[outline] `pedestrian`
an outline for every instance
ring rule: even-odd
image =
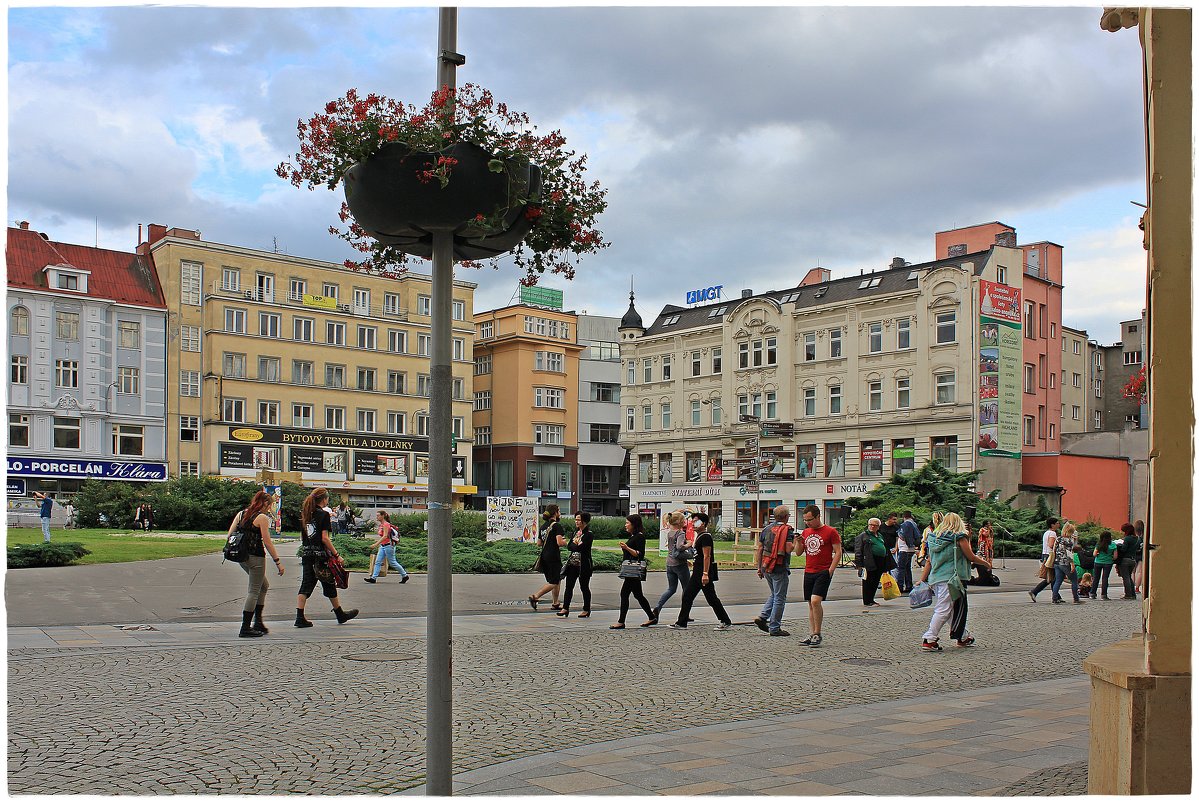
[[[1096,599],[1100,597],[1104,600],[1110,600],[1108,592],[1110,576],[1119,550],[1117,546],[1112,543],[1112,535],[1110,531],[1105,529],[1099,536],[1097,544],[1093,552],[1094,562],[1092,582],[1090,593],[1090,599]]]
[[[136,508],[134,519],[135,527],[147,532],[151,530],[153,523],[153,513],[149,503],[144,502]]]
[[[1074,548],[1077,544],[1077,539],[1075,535],[1075,526],[1071,523],[1066,523],[1061,532],[1056,538],[1053,548],[1053,562],[1055,573],[1052,591],[1053,595],[1053,603],[1058,604],[1065,603],[1060,594],[1060,587],[1068,577],[1071,582],[1072,594],[1074,604],[1086,603],[1079,596],[1078,578],[1074,566]]]
[[[867,607],[877,607],[881,606],[875,599],[882,576],[890,570],[895,564],[891,554],[886,547],[882,532],[882,524],[879,518],[875,517],[869,519],[867,529],[857,536],[855,543],[855,566],[865,571],[865,575],[862,580],[862,593],[863,605]]]
[[[39,512],[39,518],[45,543],[51,542],[50,523],[54,502],[51,497],[38,491],[34,491],[34,497],[40,501]]]
[[[984,521],[978,530],[978,546],[976,550],[977,555],[985,561],[993,564],[994,558],[994,540],[990,523]],[[971,583],[983,586],[995,586],[999,583],[990,569],[977,565],[975,567],[978,573],[977,580],[971,579]]]
[[[332,540],[332,520],[327,510],[328,502],[328,489],[318,487],[309,494],[303,503],[301,513],[301,530],[302,550],[301,554],[302,576],[297,602],[295,627],[305,628],[314,625],[304,616],[305,606],[316,585],[320,580],[323,595],[329,600],[339,624],[344,624],[359,614],[359,610],[353,609],[347,611],[342,609],[336,586],[331,580],[327,581],[316,574],[316,563],[340,557]]]
[[[575,516],[576,531],[566,546],[570,552],[565,571],[566,587],[562,607],[555,615],[568,618],[575,584],[579,584],[583,599],[583,610],[577,617],[582,618],[589,618],[591,613],[591,598],[590,581],[593,569],[592,558],[592,535],[589,528],[590,512],[579,512]]]
[[[552,610],[556,611],[560,610],[559,595],[563,569],[560,548],[565,547],[567,542],[564,530],[560,522],[560,507],[556,504],[550,504],[543,513],[543,523],[539,537],[540,554],[537,563],[545,579],[543,587],[527,598],[535,612],[538,607],[538,600],[547,593],[552,593]]]
[[[647,620],[642,626],[652,626],[658,622],[653,610],[642,592],[642,578],[624,578],[620,593],[620,611],[618,622],[609,628],[618,630],[625,628],[625,621],[629,606],[630,595],[635,598],[647,616]],[[643,520],[639,514],[632,514],[625,518],[624,529],[628,536],[626,540],[620,543],[624,560],[645,561],[646,547],[646,539],[643,528]]]
[[[705,513],[697,512],[692,515],[696,534],[694,542],[694,546],[697,552],[692,573],[683,595],[679,618],[669,627],[677,629],[686,629],[692,605],[697,595],[702,592],[705,599],[719,620],[717,630],[722,631],[730,629],[732,622],[715,591],[715,582],[719,579],[718,566],[714,556],[714,539],[707,529],[710,517]]]
[[[898,533],[900,526],[898,513],[891,511],[880,525],[879,530],[888,552],[894,557],[897,552]],[[890,569],[894,578],[894,572],[899,564],[896,562],[894,567]]]
[[[943,512],[937,511],[932,514],[930,525],[924,528],[922,532],[920,544],[916,555],[913,560],[917,566],[922,567],[928,563],[927,542],[930,537],[943,520]]]
[[[229,536],[240,529],[248,542],[248,559],[239,563],[248,576],[248,592],[243,608],[241,629],[238,636],[242,638],[260,637],[269,633],[262,616],[269,584],[266,574],[265,561],[268,552],[280,577],[284,575],[284,568],[270,535],[271,517],[275,503],[275,495],[259,490],[254,496],[247,508],[239,512],[232,521],[228,531]]]
[[[376,514],[379,539],[374,545],[378,550],[371,575],[363,580],[375,584],[385,562],[400,573],[401,577],[400,583],[405,584],[409,579],[409,575],[405,568],[399,562],[395,554],[395,548],[398,544],[400,539],[399,531],[391,522],[387,512],[380,510]]]
[[[686,549],[686,519],[681,511],[676,510],[663,516],[662,523],[666,528],[666,541],[667,549],[666,566],[667,588],[658,599],[653,610],[653,618],[658,619],[667,600],[673,596],[680,586],[685,588],[690,579]]]
[[[920,581],[929,582],[934,594],[933,612],[928,629],[922,637],[921,650],[926,653],[944,651],[939,642],[940,633],[946,622],[950,622],[950,635],[959,647],[973,647],[975,639],[966,628],[968,613],[966,582],[971,572],[970,564],[991,567],[989,563],[977,556],[972,549],[969,535],[960,516],[952,512],[946,514],[928,541],[929,560],[922,570]]]
[[[338,534],[346,534],[346,514],[347,510],[346,505],[343,501],[337,507],[333,514],[333,533]]]
[[[1123,537],[1116,543],[1119,547],[1118,553],[1117,572],[1123,581],[1124,589],[1123,600],[1136,600],[1136,579],[1137,557],[1141,550],[1141,542],[1133,524],[1126,523],[1121,526]]]
[[[1035,604],[1038,595],[1054,581],[1054,551],[1058,535],[1059,520],[1051,516],[1047,522],[1047,527],[1042,536],[1042,543],[1041,564],[1047,568],[1039,583],[1028,593]]]
[[[827,595],[835,571],[840,562],[842,554],[842,542],[836,529],[821,522],[819,507],[811,503],[803,511],[804,529],[801,536],[805,555],[804,596],[809,606],[809,616],[810,636],[800,644],[819,648],[822,644],[823,600]]]
[[[75,528],[75,519],[76,511],[72,501],[68,500],[64,507],[66,514],[65,528]]]
[[[919,548],[921,539],[920,531],[912,517],[911,510],[905,510],[903,514],[903,520],[899,527],[896,558],[897,568],[897,580],[901,593],[909,593],[913,587],[912,572],[912,560]]]
[[[790,633],[780,628],[788,593],[790,557],[794,550],[795,540],[795,530],[789,523],[789,510],[785,505],[773,508],[773,523],[763,528],[758,537],[755,547],[755,562],[759,579],[765,578],[769,589],[769,595],[759,614],[753,621],[761,630],[772,636],[790,636]]]
[[[1139,519],[1134,521],[1133,526],[1138,539],[1138,544],[1135,555],[1134,588],[1134,594],[1143,594],[1144,562],[1143,560],[1147,542],[1148,542],[1145,532],[1145,524],[1143,520]]]

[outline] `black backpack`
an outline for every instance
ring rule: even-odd
[[[239,525],[227,538],[223,551],[223,561],[229,561],[238,563],[245,562],[249,557],[253,531],[248,531]]]

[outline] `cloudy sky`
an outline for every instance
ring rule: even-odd
[[[964,8],[490,7],[459,11],[460,83],[479,82],[512,107],[528,112],[542,130],[562,129],[571,147],[589,154],[590,174],[609,188],[609,207],[599,222],[612,247],[584,261],[575,281],[546,280],[565,291],[567,308],[622,315],[631,278],[647,321],[667,303],[683,304],[686,290],[721,283],[731,295],[793,286],[813,266],[829,267],[837,278],[884,267],[897,255],[915,263],[932,260],[935,231],[994,220],[1014,225],[1021,242],[1049,240],[1065,246],[1065,323],[1107,344],[1119,338],[1118,321],[1139,317],[1144,297],[1144,254],[1136,224],[1145,193],[1140,49],[1135,31],[1103,33],[1099,8]],[[350,8],[19,7],[8,12],[9,224],[22,219],[57,240],[132,250],[139,222],[198,229],[207,240],[339,262],[354,253],[328,233],[341,193],[299,191],[275,176],[272,169],[296,149],[295,124],[352,87],[423,105],[434,85],[437,14],[434,8]],[[515,292],[518,272],[502,262],[498,270],[459,271],[459,277],[479,282],[476,309],[505,304]]]

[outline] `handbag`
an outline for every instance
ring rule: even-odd
[[[581,568],[582,562],[581,553],[576,551],[570,553],[564,567],[577,570]]]
[[[697,550],[693,547],[687,547],[682,549],[680,553],[679,558],[689,561],[694,561],[697,557]]]
[[[932,606],[934,593],[931,587],[925,582],[922,581],[917,583],[909,593],[909,598],[911,609],[917,609]]]
[[[330,558],[327,563],[328,569],[332,577],[332,581],[338,589],[348,589],[348,572],[341,558]]]
[[[901,594],[897,581],[888,573],[884,573],[881,578],[881,584],[882,596],[884,600],[892,600],[899,597]]]
[[[631,579],[639,581],[645,581],[647,574],[647,561],[643,560],[623,560],[617,575],[622,579]]]

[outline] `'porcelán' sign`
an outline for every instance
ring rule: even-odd
[[[152,463],[32,457],[8,458],[8,476],[28,477],[94,479],[101,480],[154,481],[167,481],[167,467],[165,463]]]

